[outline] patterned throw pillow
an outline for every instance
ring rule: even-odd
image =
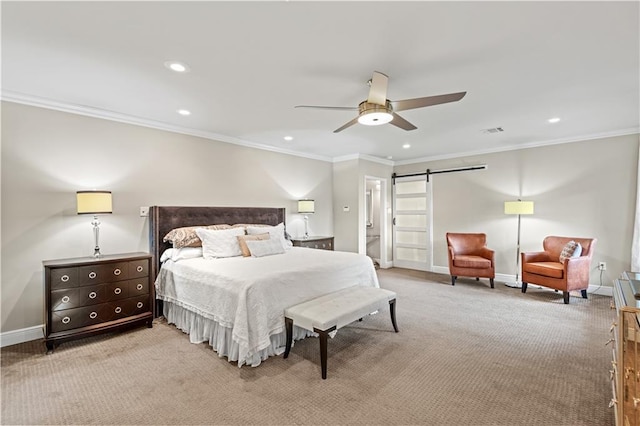
[[[246,242],[250,250],[252,257],[261,257],[284,253],[286,251],[279,240],[270,238],[270,239],[259,241],[248,241]]]
[[[201,228],[216,230],[223,229],[229,229],[231,225],[223,224],[217,225],[181,227],[173,229],[163,237],[163,242],[172,242],[173,248],[194,247],[202,247],[202,242],[194,230]]]
[[[270,239],[270,235],[268,232],[263,234],[249,235],[241,235],[237,236],[238,241],[243,257],[248,257],[252,255],[247,245],[246,241],[251,241],[266,240]]]
[[[575,242],[576,241],[571,240],[564,246],[559,258],[560,263],[564,263],[565,260],[571,258],[580,256],[582,252],[582,248],[580,244]]]

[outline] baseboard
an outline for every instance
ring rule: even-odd
[[[613,296],[613,287],[601,285],[592,285],[590,284],[587,290],[588,293],[609,296]],[[502,283],[513,282],[517,281],[515,275],[503,274],[496,274],[494,281],[497,283]],[[434,266],[431,272],[449,275],[449,270],[447,266]],[[553,291],[555,290],[533,284],[529,284],[527,288],[533,288]]]
[[[26,342],[34,340],[42,339],[44,336],[43,325],[40,325],[27,328],[0,333],[0,347],[4,347]]]
[[[393,262],[390,261],[384,262],[379,261],[379,265],[381,269],[388,269],[394,267]]]

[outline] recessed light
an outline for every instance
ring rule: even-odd
[[[190,70],[189,66],[183,63],[175,61],[168,61],[164,63],[165,67],[166,67],[171,70],[176,72],[181,73],[189,72]]]
[[[406,143],[401,146],[405,149],[411,148],[410,147],[412,146],[408,143]]]
[[[292,141],[293,139],[293,137],[291,136],[284,136],[284,140],[287,141]]]
[[[190,115],[192,113],[188,110],[184,109],[179,109],[178,108],[177,113],[181,115],[186,116]]]
[[[548,119],[548,122],[551,123],[556,123],[560,121],[561,119],[557,117],[552,118]]]

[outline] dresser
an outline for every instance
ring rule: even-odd
[[[132,326],[145,324],[151,329],[153,317],[153,300],[154,294],[150,275],[151,255],[147,253],[126,253],[128,254],[106,255],[98,258],[88,257],[53,260],[44,261],[44,293],[45,341],[47,353],[51,353],[59,343]]]
[[[305,247],[309,248],[329,250],[334,250],[334,237],[324,236],[311,236],[307,238],[297,238],[291,239],[293,246]]]
[[[612,345],[612,358],[610,374],[613,396],[609,405],[615,412],[615,424],[619,426],[640,426],[640,300],[635,299],[630,283],[628,279],[620,279],[614,281],[612,309],[615,309],[615,318],[610,329],[612,334],[610,341]]]

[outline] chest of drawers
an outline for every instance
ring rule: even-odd
[[[328,250],[334,250],[334,237],[322,236],[311,236],[305,239],[301,238],[291,239],[293,246],[295,246]]]
[[[622,426],[640,426],[640,301],[635,299],[628,280],[619,279],[614,282],[613,299],[616,316],[611,328],[612,358],[610,374],[613,396],[609,406],[615,410],[615,424]]]
[[[143,252],[103,256],[99,258],[89,257],[44,261],[44,289],[45,342],[48,353],[52,352],[57,344],[70,340],[84,337],[125,327],[144,324],[152,328],[153,312],[153,289],[150,277],[150,269],[151,255]]]

